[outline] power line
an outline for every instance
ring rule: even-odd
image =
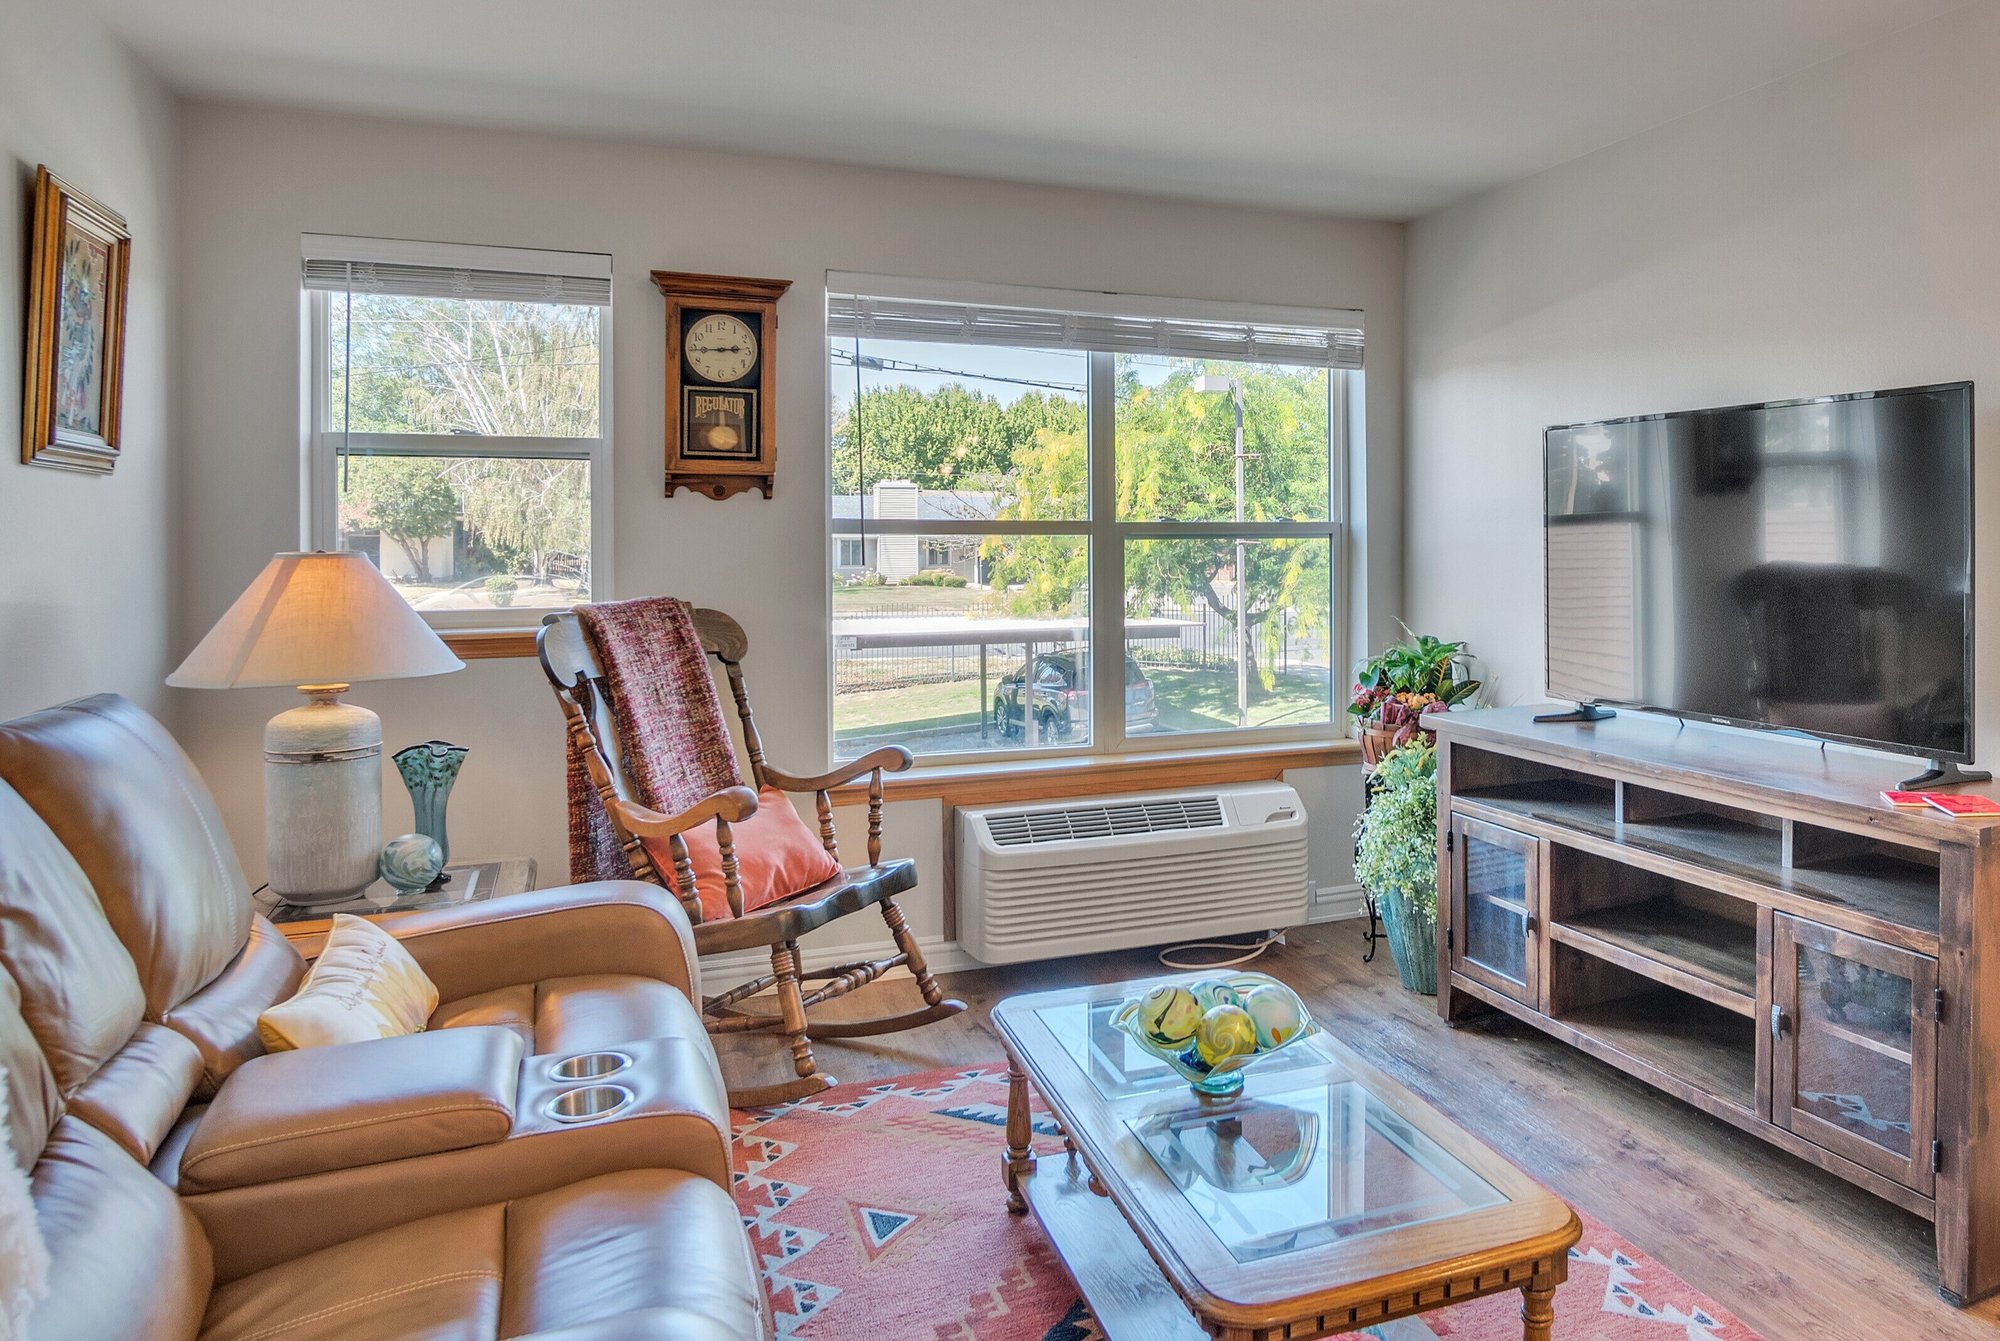
[[[1088,390],[1085,384],[1067,383],[940,367],[871,355],[860,355],[837,349],[830,350],[832,360],[860,369],[890,372],[910,372],[962,378],[1083,394]]]

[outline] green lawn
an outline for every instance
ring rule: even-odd
[[[978,725],[980,708],[977,678],[940,684],[917,685],[893,689],[845,693],[837,696],[835,712],[839,734],[879,734],[886,726],[913,729],[962,724]],[[998,675],[993,676],[992,686],[997,687]]]
[[[857,613],[955,613],[971,610],[987,598],[988,592],[967,587],[959,588],[923,586],[885,586],[875,587],[835,587],[832,592],[832,613],[835,618]]]
[[[1189,670],[1155,667],[1146,673],[1154,685],[1160,725],[1165,729],[1183,731],[1235,727],[1237,719],[1235,670]],[[1273,688],[1267,694],[1253,678],[1250,688],[1249,725],[1307,725],[1327,722],[1330,710],[1325,677],[1294,672],[1279,675]]]
[[[978,726],[982,710],[976,678],[946,683],[840,694],[836,700],[835,715],[839,737],[892,736],[897,730],[912,731]],[[1236,690],[1234,670],[1149,669],[1148,675],[1154,686],[1160,727],[1167,730],[1182,731],[1228,728],[1236,724]],[[1249,718],[1252,726],[1316,724],[1330,720],[1325,677],[1308,672],[1282,674],[1268,695],[1253,683]],[[989,683],[989,694],[998,689],[998,671]]]

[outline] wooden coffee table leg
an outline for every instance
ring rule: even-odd
[[[1020,1063],[1009,1050],[1009,1095],[1006,1128],[1008,1148],[1003,1158],[1003,1180],[1008,1192],[1008,1210],[1015,1214],[1024,1214],[1028,1208],[1019,1188],[1020,1176],[1033,1170],[1036,1162],[1032,1147],[1032,1129],[1027,1076]]]
[[[1537,1276],[1523,1290],[1523,1303],[1521,1313],[1523,1324],[1523,1341],[1550,1341],[1554,1317],[1553,1306],[1555,1283],[1544,1276]]]

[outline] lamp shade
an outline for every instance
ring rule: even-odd
[[[426,676],[462,669],[463,664],[362,553],[352,551],[278,553],[166,681],[177,687],[215,688],[321,684]]]

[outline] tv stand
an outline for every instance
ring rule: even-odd
[[[1964,769],[1952,761],[1930,760],[1931,766],[1926,772],[1898,783],[1898,790],[1916,790],[1940,787],[1947,787],[1992,781],[1991,771],[1975,769]]]
[[[1537,723],[1581,722],[1586,723],[1607,720],[1617,716],[1616,712],[1599,704],[1579,702],[1574,709],[1537,715],[1532,719]]]
[[[2000,1291],[2000,1063],[2000,823],[1889,807],[1879,798],[1907,765],[1858,752],[1818,749],[1761,733],[1634,712],[1588,725],[1538,719],[1531,707],[1432,715],[1439,782],[1438,1011],[1450,1023],[1498,1010],[1934,1224],[1941,1293],[1961,1305]]]

